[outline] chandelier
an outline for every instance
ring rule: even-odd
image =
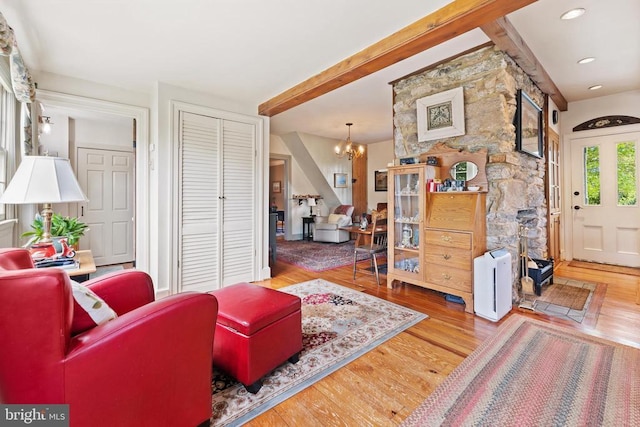
[[[350,128],[354,123],[346,123],[346,126],[348,126],[348,137],[346,141],[342,141],[336,145],[335,150],[335,154],[340,158],[347,156],[349,161],[353,158],[357,158],[361,157],[365,153],[365,149],[363,145],[358,145],[357,148],[353,146],[350,136]]]

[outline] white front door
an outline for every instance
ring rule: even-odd
[[[133,152],[85,148],[78,148],[77,159],[77,171],[79,182],[89,201],[81,205],[79,214],[82,221],[88,224],[89,230],[80,241],[80,249],[90,249],[97,266],[129,262],[134,261],[134,237],[133,233],[134,199],[134,156]]]
[[[573,220],[573,257],[580,260],[636,267],[640,266],[640,210],[638,204],[638,189],[639,185],[638,168],[640,161],[640,132],[633,132],[602,136],[571,139],[572,177],[572,194],[571,205]]]

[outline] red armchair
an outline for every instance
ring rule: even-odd
[[[34,269],[28,251],[20,249],[0,249],[0,380],[0,402],[11,404],[69,404],[71,426],[196,426],[211,417],[211,373],[213,340],[218,308],[216,298],[210,294],[184,293],[154,301],[153,287],[149,276],[141,271],[127,270],[110,274],[84,283],[117,312],[118,318],[76,335],[72,333],[74,303],[68,274],[59,269]]]

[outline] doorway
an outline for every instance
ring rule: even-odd
[[[77,114],[87,113],[120,117],[129,120],[135,120],[136,126],[132,136],[136,146],[135,166],[135,191],[134,218],[141,218],[145,220],[135,221],[134,234],[135,267],[148,273],[157,280],[157,268],[156,257],[151,257],[150,237],[150,203],[149,198],[151,185],[149,151],[149,112],[147,108],[99,100],[44,90],[38,90],[38,98],[46,107],[60,109]],[[72,164],[75,164],[75,150],[71,151],[70,146],[70,157]],[[130,143],[131,137],[126,138]],[[76,132],[75,137],[80,137]]]
[[[291,155],[281,155],[271,153],[269,163],[269,200],[270,206],[274,206],[279,215],[277,229],[277,235],[284,236],[285,240],[291,240],[292,232],[290,209],[289,202],[291,201],[290,190],[291,164]],[[279,223],[282,218],[282,224]]]
[[[640,267],[640,209],[638,205],[638,189],[640,185],[638,169],[640,162],[640,132],[622,133],[571,139],[571,204],[573,231],[573,259],[633,267]]]

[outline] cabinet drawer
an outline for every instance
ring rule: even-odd
[[[472,272],[469,270],[463,270],[426,262],[425,269],[425,281],[450,288],[467,292],[472,292]]]
[[[425,229],[425,237],[424,239],[428,249],[430,245],[459,248],[462,249],[470,250],[472,246],[472,233],[454,232],[446,230],[430,229]]]
[[[471,252],[467,249],[462,249],[454,247],[448,247],[436,245],[427,245],[425,252],[425,261],[428,263],[437,264],[442,266],[465,270],[471,270]]]

